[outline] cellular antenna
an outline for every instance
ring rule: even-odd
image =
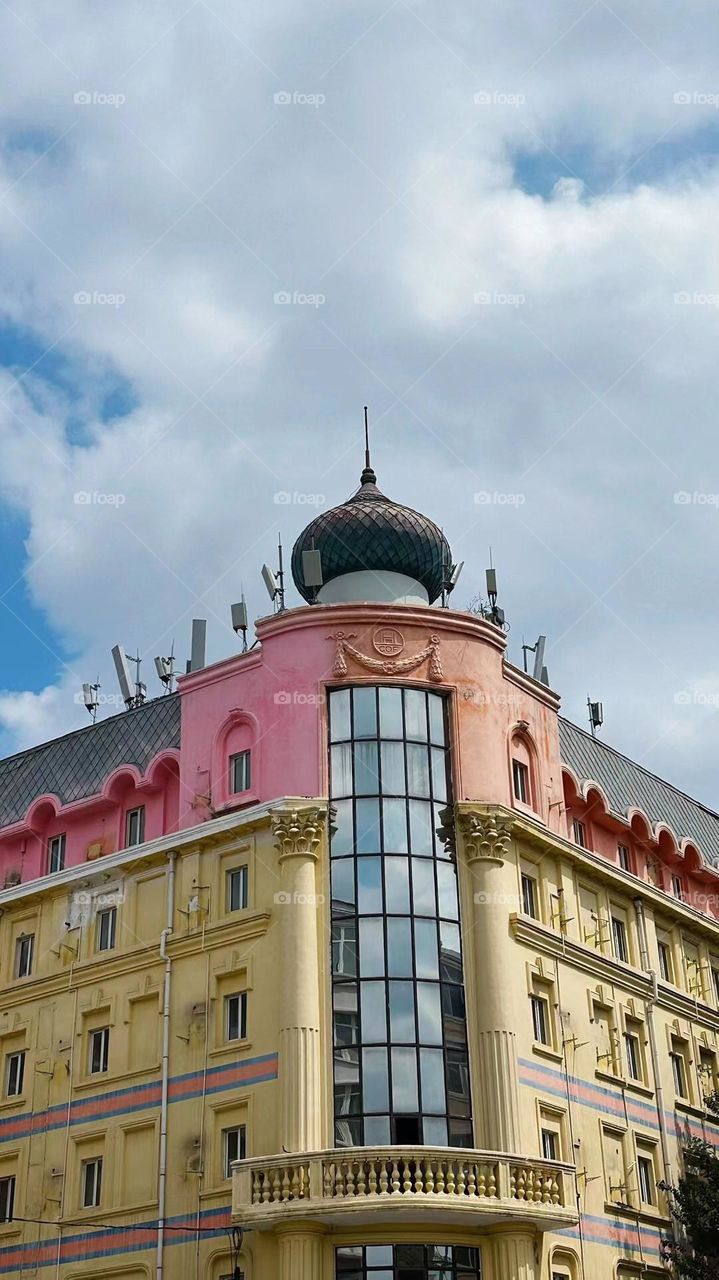
[[[146,688],[140,679],[140,672],[141,658],[139,653],[133,658],[128,659],[123,646],[117,644],[111,651],[123,699],[128,710],[141,706],[146,700]],[[136,679],[134,683],[131,679],[129,670],[128,661],[133,662],[136,666]]]
[[[603,705],[600,701],[592,702],[588,695],[587,702],[591,732],[593,737],[596,737],[597,732],[601,727],[603,723]]]
[[[283,611],[285,607],[284,594],[284,576],[281,537],[278,541],[278,569],[275,573],[266,563],[262,568],[262,576],[269,596],[274,605],[278,605],[278,612]]]
[[[231,605],[231,611],[232,625],[233,629],[237,635],[242,634],[242,652],[246,652],[248,647],[247,642],[248,617],[247,612],[247,608],[243,591],[241,601]]]
[[[99,702],[98,692],[101,687],[98,676],[97,681],[93,684],[87,683],[83,683],[83,698],[85,707],[91,716],[94,724],[96,721]]]

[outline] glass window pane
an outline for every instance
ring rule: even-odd
[[[388,1115],[383,1116],[367,1116],[364,1121],[364,1145],[389,1145],[391,1140],[390,1135],[390,1120]]]
[[[368,918],[359,921],[360,971],[361,977],[382,977],[385,971],[383,923],[381,918]]]
[[[362,1084],[363,1110],[376,1112],[389,1111],[389,1098],[387,1052],[387,1048],[365,1048],[362,1053]]]
[[[449,1095],[449,1111],[452,1116],[459,1117],[468,1117],[470,1112],[468,1059],[466,1051],[449,1048],[446,1053],[447,1087]]]
[[[408,852],[406,805],[404,800],[383,799],[384,849],[386,853],[404,853]]]
[[[380,853],[379,804],[377,799],[361,799],[356,801],[356,851],[358,853]]]
[[[347,743],[331,747],[331,792],[333,797],[351,796],[352,792],[352,749],[351,744]]]
[[[414,983],[391,981],[389,985],[390,1031],[390,1039],[394,1042],[405,1042],[414,1043],[416,1039],[414,1001]]]
[[[439,832],[443,825],[441,814],[447,807],[440,803],[433,806],[433,819],[434,853],[436,858],[445,861],[450,861],[450,851],[445,846],[444,841]]]
[[[331,837],[331,848],[332,856],[340,856],[354,853],[353,838],[352,800],[341,800],[332,804],[335,811],[333,823],[334,831]]]
[[[464,1022],[466,1015],[464,989],[462,985],[451,985],[442,983],[442,1002],[443,1016],[448,1024],[445,1028],[445,1035],[447,1039],[457,1040],[459,1034],[463,1039],[467,1030],[463,1027],[458,1029],[458,1022]]]
[[[358,912],[365,915],[383,912],[382,879],[382,865],[380,857],[364,857],[357,860]]]
[[[387,1266],[391,1267],[393,1262],[392,1251],[392,1245],[375,1245],[366,1247],[366,1264],[368,1267],[383,1266]]]
[[[446,1112],[446,1104],[443,1055],[442,1049],[424,1049],[420,1050],[420,1069],[423,1112],[431,1112],[442,1113]]]
[[[350,726],[350,689],[344,689],[330,692],[330,707],[331,741],[336,741],[349,739],[351,735]]]
[[[354,860],[350,858],[337,859],[333,862],[331,875],[332,885],[332,910],[333,916],[354,914],[355,893],[354,884]]]
[[[393,1108],[394,1112],[411,1113],[418,1113],[418,1092],[416,1050],[412,1048],[393,1048],[391,1052],[392,1058],[392,1082]]]
[[[390,918],[387,922],[388,961],[387,966],[388,975],[392,977],[412,977],[411,922],[409,918]]]
[[[346,1048],[357,1043],[358,1039],[358,983],[349,981],[334,984],[333,999],[334,1025],[334,1040],[336,1046]]]
[[[372,687],[355,687],[353,691],[354,733],[355,739],[377,737],[376,710],[376,690]]]
[[[408,739],[427,741],[428,733],[427,724],[426,697],[423,691],[411,689],[405,689],[405,712],[406,734]]]
[[[407,790],[409,795],[414,796],[429,797],[430,793],[429,778],[429,757],[426,747],[418,745],[407,744]]]
[[[439,977],[437,950],[437,932],[435,920],[414,920],[415,940],[416,972],[417,978],[424,978],[435,979]]]
[[[341,1057],[335,1059],[335,1116],[355,1114],[360,1112],[359,1074],[359,1055],[357,1049],[344,1049]]]
[[[447,1128],[447,1123],[446,1119],[438,1117],[423,1117],[423,1141],[425,1145],[431,1145],[444,1146],[448,1145]]]
[[[398,688],[381,687],[379,693],[380,719],[380,737],[385,738],[394,738],[401,739],[403,735],[402,700],[402,690]]]
[[[437,867],[437,879],[439,902],[439,916],[455,921],[458,917],[457,882],[455,868],[452,863],[439,863]]]
[[[359,795],[376,795],[379,791],[378,754],[376,742],[363,742],[356,744],[354,749],[355,767],[355,793]]]
[[[443,749],[432,748],[431,753],[432,785],[433,796],[435,801],[446,802],[447,796],[447,782],[446,755]]]
[[[450,1146],[467,1148],[473,1148],[473,1137],[471,1120],[467,1119],[449,1119],[449,1142]]]
[[[357,970],[357,955],[356,924],[354,920],[332,922],[332,954],[333,974],[340,976],[355,977]]]
[[[413,911],[414,915],[435,915],[436,910],[435,901],[434,864],[431,860],[412,858]]]
[[[440,695],[429,693],[428,698],[430,733],[430,739],[433,744],[444,745],[446,741],[445,733],[444,712],[444,698]]]
[[[382,790],[384,794],[405,795],[406,789],[404,754],[404,744],[400,742],[381,742]]]
[[[409,899],[409,868],[408,859],[401,857],[386,857],[384,861],[386,909],[388,913],[399,914],[409,914],[410,910]]]
[[[418,1019],[418,1040],[420,1044],[441,1045],[443,1041],[443,1033],[441,999],[439,984],[434,983],[418,982],[416,988]]]
[[[420,800],[409,800],[411,848],[415,855],[432,856],[434,852],[435,837],[432,825],[432,806],[427,802]]]
[[[373,981],[361,983],[361,1029],[362,1041],[366,1044],[387,1042],[386,1014],[386,994],[384,982]]]
[[[462,974],[459,926],[442,921],[440,927],[441,975],[444,981],[462,983]]]

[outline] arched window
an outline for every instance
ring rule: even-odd
[[[572,1251],[563,1249],[555,1249],[552,1254],[550,1268],[551,1280],[578,1280],[578,1267],[576,1255]]]
[[[510,741],[511,791],[514,807],[531,810],[535,813],[539,811],[539,793],[536,757],[534,746],[528,734],[519,728],[513,732]]]
[[[216,740],[213,758],[213,775],[212,784],[213,800],[216,807],[248,803],[257,799],[259,794],[259,751],[257,743],[257,726],[254,718],[246,712],[232,712],[221,728]]]

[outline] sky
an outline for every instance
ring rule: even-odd
[[[140,653],[150,694],[159,694],[152,659],[172,646],[183,666],[193,617],[207,617],[210,661],[237,649],[228,607],[245,592],[251,617],[269,612],[259,569],[319,511],[355,490],[362,464],[362,405],[370,405],[373,461],[383,492],[434,517],[465,566],[452,603],[464,608],[482,589],[491,546],[514,660],[544,632],[549,675],[569,717],[585,725],[587,695],[604,702],[603,738],[653,771],[717,808],[719,453],[717,406],[719,144],[719,12],[714,3],[566,0],[469,5],[463,0],[231,3],[227,0],[92,1],[8,0],[0,12],[0,748],[5,755],[86,723],[81,683],[99,679],[102,716],[119,710],[110,650],[117,641]]]

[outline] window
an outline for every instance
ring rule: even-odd
[[[102,1157],[98,1157],[83,1161],[81,1167],[81,1207],[96,1207],[101,1204],[102,1173],[103,1161]]]
[[[521,878],[522,900],[522,909],[525,914],[535,919],[538,917],[536,901],[536,892],[537,886],[534,878],[526,874],[522,873]]]
[[[34,935],[30,934],[19,935],[16,943],[15,958],[15,977],[22,978],[30,975],[32,971],[34,944]]]
[[[230,789],[232,793],[237,794],[249,790],[251,782],[251,755],[250,750],[245,750],[230,757]]]
[[[247,864],[227,871],[226,887],[226,910],[230,912],[246,908],[248,904],[248,869]]]
[[[145,807],[141,806],[128,811],[126,815],[125,836],[125,846],[129,848],[143,843],[145,836]]]
[[[658,948],[659,968],[660,974],[663,980],[667,982],[673,982],[673,969],[670,945],[667,941],[658,940],[657,944]]]
[[[627,1074],[630,1079],[638,1081],[642,1079],[641,1064],[641,1052],[639,1039],[637,1035],[628,1031],[624,1035],[627,1066]]]
[[[632,868],[629,848],[622,844],[618,844],[618,865],[625,871],[631,873]]]
[[[617,916],[612,916],[611,921],[613,948],[615,957],[619,960],[625,963],[629,963],[629,954],[627,940],[627,934],[625,922]]]
[[[656,1201],[655,1188],[654,1161],[652,1156],[648,1153],[637,1155],[638,1190],[641,1204],[654,1205]]]
[[[676,1095],[681,1098],[688,1098],[687,1087],[687,1077],[685,1053],[678,1041],[672,1039],[672,1047],[670,1053],[670,1058]]]
[[[110,1032],[108,1027],[91,1031],[89,1041],[89,1074],[95,1074],[107,1072],[109,1059],[109,1036]]]
[[[711,969],[712,983],[715,1001],[719,1004],[719,968],[714,965],[712,965]]]
[[[530,805],[529,769],[525,763],[517,759],[512,759],[512,769],[514,796],[519,802],[526,805]]]
[[[48,872],[51,874],[63,870],[65,865],[66,839],[66,834],[60,834],[50,838],[48,845]]]
[[[717,1091],[717,1077],[716,1054],[711,1050],[704,1048],[700,1048],[699,1055],[699,1065],[698,1069],[701,1095],[705,1097],[710,1096]]]
[[[23,1091],[25,1060],[25,1050],[9,1053],[6,1057],[5,1087],[7,1097],[13,1097],[21,1095]]]
[[[115,948],[116,932],[117,910],[115,906],[98,912],[96,919],[96,950],[105,951]]]
[[[586,832],[585,823],[578,819],[574,819],[573,824],[573,835],[574,841],[580,848],[587,849]]]
[[[546,1045],[550,1045],[549,1026],[549,1011],[547,998],[532,993],[530,997],[534,1037],[535,1042]]]
[[[9,1222],[13,1220],[15,1191],[15,1176],[9,1176],[0,1178],[0,1222]]]
[[[246,993],[225,996],[225,1039],[229,1041],[244,1040],[247,1034],[247,997]]]
[[[237,1160],[245,1159],[246,1151],[246,1127],[241,1125],[223,1130],[222,1139],[223,1178],[232,1178],[232,1163]]]
[[[681,878],[677,876],[672,876],[671,881],[673,895],[680,901],[683,901],[683,887]]]
[[[543,1128],[541,1131],[541,1138],[542,1154],[545,1159],[550,1160],[559,1160],[558,1147],[558,1136],[556,1132],[552,1130]]]

